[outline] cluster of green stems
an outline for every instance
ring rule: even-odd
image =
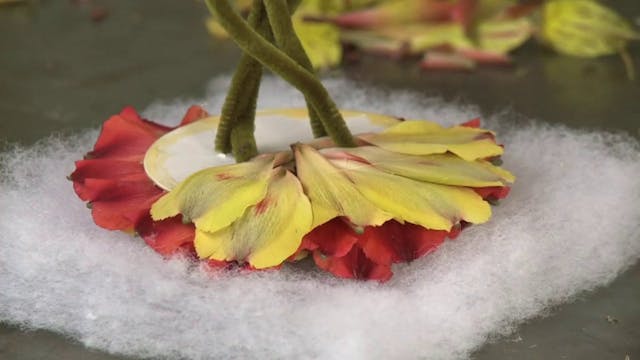
[[[244,53],[239,62],[223,106],[215,142],[216,150],[223,153],[232,153],[237,162],[247,161],[258,154],[254,133],[256,107],[261,78],[264,67],[281,77],[302,92],[306,100],[313,133],[315,137],[330,136],[337,146],[346,147],[355,146],[355,142],[335,104],[322,84],[315,75],[310,61],[303,48],[293,28],[291,16],[299,4],[300,0],[254,0],[247,20],[243,19],[234,9],[228,0],[206,0],[207,5],[222,26],[234,40]]]

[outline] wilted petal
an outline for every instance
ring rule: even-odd
[[[392,218],[391,215],[381,210],[368,200],[342,172],[334,166],[316,150],[308,145],[296,144],[294,148],[296,162],[297,174],[305,190],[310,199],[313,213],[313,228],[337,217],[346,217],[349,221],[358,226],[379,225]]]
[[[359,246],[354,246],[349,253],[341,257],[328,257],[324,255],[319,251],[314,251],[314,260],[317,266],[322,269],[342,278],[351,278],[367,280],[377,280],[383,282],[389,280],[393,274],[389,264],[379,264],[369,259]]]
[[[367,227],[361,237],[360,244],[367,257],[380,264],[390,264],[394,262],[411,261],[416,259],[436,249],[445,239],[449,233],[442,230],[431,230],[414,224],[408,223],[402,224],[395,221],[390,221],[378,227]]]
[[[279,265],[296,251],[299,247],[303,236],[311,229],[312,215],[309,201],[303,192],[300,184],[294,175],[282,169],[278,169],[271,180],[265,197],[260,202],[246,210],[242,216],[230,226],[213,233],[198,230],[196,234],[195,246],[199,257],[222,261],[247,261],[253,268],[260,269]]]
[[[358,241],[358,235],[342,218],[335,218],[315,228],[304,237],[303,241],[308,244],[305,248],[312,250],[319,250],[323,255],[339,257],[345,256]]]
[[[424,121],[405,121],[389,128],[378,134],[367,134],[359,136],[363,140],[390,151],[406,154],[419,155],[440,154],[448,152],[454,153],[465,160],[473,160],[497,156],[503,154],[503,148],[495,143],[494,136],[490,131],[463,126],[459,126],[448,128],[443,128],[436,124]]]
[[[257,203],[264,198],[267,188],[269,176],[275,159],[271,156],[265,156],[246,162],[230,165],[209,168],[195,173],[181,183],[174,189],[154,203],[151,209],[151,215],[154,220],[160,220],[180,214],[188,220],[192,221],[200,231],[215,232],[228,226],[243,214],[248,207]]]
[[[127,107],[122,110],[120,114],[113,116],[103,124],[101,133],[94,147],[93,151],[87,154],[87,158],[94,158],[113,159],[135,161],[142,161],[147,150],[156,139],[173,129],[141,118],[132,107]]]
[[[515,179],[511,173],[484,160],[467,161],[451,154],[424,155],[424,156],[402,154],[388,151],[374,146],[366,146],[354,148],[332,148],[323,150],[322,153],[329,158],[336,159],[342,157],[354,156],[364,160],[377,168],[390,173],[422,181],[440,184],[473,187],[480,187],[503,186],[507,182],[512,183]]]
[[[200,120],[209,116],[208,112],[203,108],[197,105],[192,105],[187,111],[184,116],[180,123],[180,126],[184,126],[196,121]]]
[[[137,181],[120,181],[108,179],[85,179],[84,184],[85,188],[83,193],[90,202],[94,222],[101,227],[112,230],[118,230],[131,231],[139,220],[148,215],[149,209],[153,203],[162,195],[162,190],[154,186],[151,182]]]
[[[382,210],[392,214],[396,220],[420,225],[429,229],[449,231],[454,224],[461,220],[473,223],[484,223],[490,218],[491,212],[490,205],[471,189],[417,181],[407,178],[390,174],[379,170],[370,165],[350,160],[333,160],[332,163],[344,170],[345,174],[355,183],[359,191],[369,200]]]
[[[139,182],[148,184],[150,188],[154,187],[145,172],[143,166],[139,162],[108,159],[92,159],[88,160],[81,160],[76,162],[76,169],[69,177],[73,182],[74,189],[79,197],[83,200],[88,201],[92,201],[96,200],[96,189],[90,187],[91,183],[89,179],[109,180],[108,184],[115,184],[121,182]]]
[[[145,241],[149,246],[159,253],[166,256],[171,255],[182,248],[186,248],[192,252],[195,234],[195,230],[193,224],[184,224],[180,216],[178,216],[160,221],[154,221],[148,216],[136,224],[136,231]]]
[[[506,198],[510,192],[510,187],[504,186],[500,187],[491,187],[474,188],[472,189],[484,199],[490,200],[494,200]]]
[[[85,159],[76,162],[76,169],[69,177],[73,182],[74,190],[81,199],[89,202],[95,223],[103,228],[132,232],[138,221],[147,216],[150,206],[164,193],[147,176],[141,163],[146,151],[152,143],[172,129],[141,118],[133,108],[127,107],[118,114],[113,116],[103,124],[102,130],[92,152],[88,153]]]

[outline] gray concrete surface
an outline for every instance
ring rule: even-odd
[[[30,6],[19,6],[0,9],[0,140],[28,144],[54,132],[68,132],[97,125],[128,103],[142,109],[155,100],[203,96],[207,81],[215,75],[230,72],[240,54],[232,44],[211,41],[203,25],[206,14],[200,2],[171,0],[137,1],[114,0],[74,1],[32,1]],[[535,46],[528,46],[517,52],[518,66],[510,69],[485,68],[472,73],[422,73],[412,61],[399,64],[388,60],[368,57],[335,71],[336,75],[392,90],[409,89],[429,95],[478,104],[483,113],[491,113],[508,107],[526,117],[533,117],[581,128],[598,128],[640,134],[640,81],[627,81],[623,65],[617,57],[594,60],[583,60],[559,57]],[[636,265],[609,286],[581,296],[575,301],[552,310],[548,315],[526,323],[512,336],[496,340],[475,352],[474,359],[610,359],[615,360],[640,359],[640,265]],[[61,334],[44,331],[26,331],[13,324],[0,324],[0,360],[69,359],[107,360],[124,358],[88,349]],[[611,4],[631,18],[640,17],[640,3],[636,0],[622,0]],[[98,23],[91,19],[91,8],[86,2],[108,10],[107,17]],[[632,49],[636,66],[640,69],[640,48],[636,44]]]

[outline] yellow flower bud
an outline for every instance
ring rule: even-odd
[[[640,35],[632,27],[628,22],[612,10],[593,0],[552,0],[544,3],[543,10],[542,37],[553,48],[560,53],[570,55],[584,57],[594,57],[618,53],[623,50],[629,40],[639,39]]]

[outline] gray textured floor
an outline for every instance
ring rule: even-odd
[[[90,9],[81,2],[44,0],[27,7],[0,8],[0,135],[3,140],[28,144],[55,131],[66,131],[95,126],[128,103],[142,109],[156,99],[170,99],[182,96],[203,96],[207,80],[218,74],[230,72],[239,54],[231,43],[216,43],[210,40],[203,26],[205,11],[197,1],[156,0],[152,2],[132,1],[92,1],[110,11],[107,18],[97,24],[90,19]],[[375,58],[364,58],[360,63],[346,66],[347,71],[338,74],[364,83],[396,89],[411,89],[429,95],[440,95],[449,100],[461,99],[479,105],[483,112],[490,113],[508,107],[528,117],[535,117],[576,127],[616,129],[640,134],[640,81],[628,82],[620,59],[584,60],[562,58],[530,46],[518,52],[519,66],[512,69],[483,69],[473,73],[449,73],[427,74],[420,72],[413,61],[402,64]],[[640,359],[640,266],[636,265],[608,287],[584,295],[575,302],[556,309],[547,317],[534,320],[522,326],[516,334],[484,347],[475,354],[475,359],[626,359]],[[92,351],[60,335],[44,331],[25,332],[12,325],[0,323],[0,359],[121,359],[117,357]],[[640,4],[635,0],[616,1],[618,9],[631,17],[640,16]],[[632,50],[639,69],[640,48],[636,45]]]

